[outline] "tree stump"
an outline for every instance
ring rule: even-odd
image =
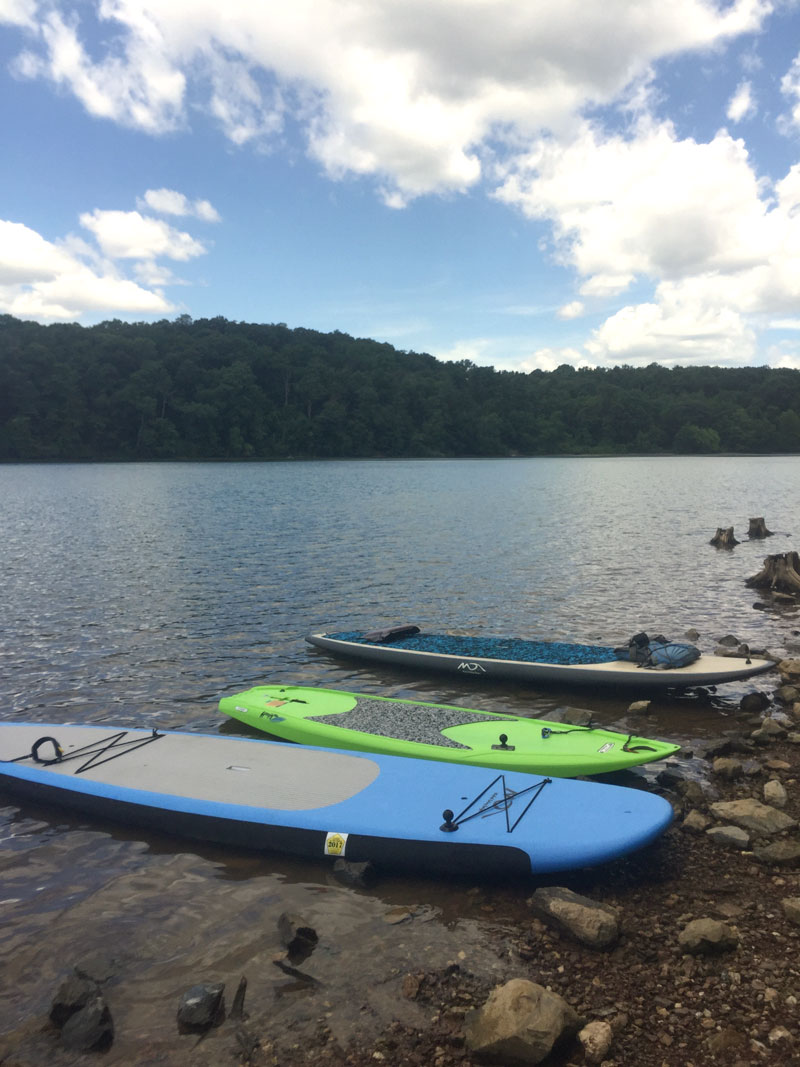
[[[800,557],[796,551],[791,551],[786,553],[767,556],[760,572],[754,576],[746,580],[745,584],[749,587],[768,589],[775,592],[787,593],[796,596],[800,595]]]
[[[709,542],[716,547],[725,548],[731,548],[740,543],[734,536],[734,526],[726,528],[717,528],[716,533]]]
[[[764,517],[749,518],[748,539],[762,539],[773,535],[773,532],[766,528]]]

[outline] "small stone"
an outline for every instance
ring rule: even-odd
[[[721,1053],[734,1050],[743,1049],[747,1043],[747,1039],[745,1035],[731,1027],[726,1027],[708,1038],[707,1045],[711,1053],[715,1056]]]
[[[397,925],[404,922],[409,921],[413,918],[413,912],[408,908],[402,906],[398,906],[383,915],[383,921],[388,925]]]
[[[639,715],[647,714],[649,710],[651,703],[649,700],[639,700],[630,704],[627,710],[628,714]]]
[[[790,1031],[785,1026],[776,1026],[769,1032],[768,1039],[769,1044],[774,1045],[781,1043],[786,1044],[793,1043],[793,1037]]]
[[[702,833],[707,830],[711,823],[711,819],[702,812],[693,809],[686,816],[682,824],[683,828],[692,833]]]
[[[787,791],[781,782],[776,780],[769,780],[764,787],[764,802],[777,808],[785,808],[788,799]]]
[[[61,1031],[61,1040],[65,1047],[72,1050],[85,1052],[96,1051],[103,1051],[109,1048],[113,1041],[114,1033],[113,1024],[110,1012],[102,996],[98,994],[67,1020]]]
[[[724,825],[710,828],[706,832],[707,836],[717,845],[724,848],[734,849],[742,851],[747,849],[750,844],[750,834],[741,827]]]
[[[797,823],[794,819],[772,807],[749,798],[739,800],[714,802],[710,808],[712,815],[720,820],[733,823],[757,834],[766,835],[776,834],[795,827]]]
[[[753,855],[760,862],[775,865],[795,865],[800,858],[800,840],[784,838],[767,844],[760,844],[753,847]]]
[[[735,948],[739,942],[739,934],[735,928],[718,920],[707,918],[702,918],[691,921],[680,933],[678,939],[679,944],[683,951],[693,955],[709,955],[729,950]]]
[[[800,926],[800,897],[786,897],[781,901],[782,909],[788,920]]]
[[[342,884],[367,888],[376,882],[376,871],[373,864],[369,861],[354,862],[339,858],[334,863],[332,870],[335,877]]]
[[[308,957],[318,943],[318,936],[316,930],[299,915],[294,913],[284,912],[278,918],[278,930],[281,942],[287,949],[290,955]]]
[[[49,1018],[57,1027],[63,1027],[70,1017],[83,1008],[97,996],[98,992],[97,984],[88,978],[71,975],[61,984],[51,1006]]]
[[[577,940],[594,948],[608,948],[618,940],[620,931],[618,914],[615,909],[580,895],[564,887],[543,887],[535,891],[528,901],[529,905],[541,919]]]
[[[562,708],[562,713],[560,719],[562,723],[575,726],[590,726],[593,720],[593,712],[590,710],[571,707]]]
[[[204,984],[193,986],[183,994],[177,1012],[178,1025],[181,1032],[204,1032],[214,1026],[218,1026],[224,1019],[225,1014],[223,993],[225,984]]]
[[[746,713],[756,713],[764,710],[770,704],[770,700],[764,693],[758,692],[754,692],[745,695],[740,702],[740,709]]]
[[[718,777],[728,780],[734,780],[742,776],[743,770],[743,766],[741,761],[731,757],[718,757],[713,761],[712,768],[712,773]]]
[[[788,684],[800,684],[800,659],[788,659],[780,661],[777,665],[782,680]]]
[[[778,719],[771,717],[765,717],[761,724],[761,730],[774,738],[779,739],[785,737],[787,732],[785,724]]]
[[[584,1027],[578,1034],[578,1039],[584,1047],[584,1056],[586,1064],[601,1064],[609,1051],[613,1038],[612,1027],[607,1021],[593,1020]]]
[[[539,1063],[549,1055],[555,1045],[581,1028],[582,1022],[572,1007],[559,995],[525,979],[513,979],[494,989],[485,1004],[468,1017],[465,1032],[466,1047],[480,1060],[501,1064],[505,1067],[528,1067]]]

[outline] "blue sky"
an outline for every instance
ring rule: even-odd
[[[795,0],[473,0],[225,0],[0,0],[1,165],[0,170],[0,312],[43,322],[149,321],[184,314],[336,330],[449,359],[520,370],[574,366],[693,364],[800,366],[800,8]]]

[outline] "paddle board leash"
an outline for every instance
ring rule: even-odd
[[[55,737],[48,736],[42,737],[33,744],[30,753],[8,760],[0,761],[11,763],[21,762],[29,759],[36,763],[46,766],[88,757],[84,763],[75,769],[74,773],[78,774],[89,768],[97,766],[131,752],[165,736],[152,728],[152,733],[144,738],[136,737],[124,741],[128,731],[121,731],[111,736],[108,740],[89,743],[65,754],[62,747]],[[53,755],[50,759],[40,755],[40,748],[48,743],[53,745]],[[113,750],[112,756],[106,754]],[[104,759],[98,758],[105,755]]]
[[[631,741],[633,740],[635,735],[631,734],[628,737],[625,743],[622,747],[622,750],[628,752],[635,753],[643,751],[656,751],[655,747],[651,745],[645,744],[631,745]]]
[[[463,823],[478,817],[484,817],[501,811],[505,814],[506,832],[512,833],[546,786],[553,781],[549,778],[545,778],[524,789],[517,791],[511,789],[506,785],[505,774],[500,774],[455,817],[451,809],[446,809],[442,816],[444,821],[440,828],[442,832],[456,832]],[[530,793],[530,798],[522,811],[512,824],[509,817],[509,812],[512,804],[517,798],[525,796]],[[497,784],[501,785],[502,795],[498,796]],[[488,798],[481,804],[482,799],[490,794]],[[494,788],[496,792],[490,793]]]
[[[547,727],[543,727],[541,733],[542,738],[546,739],[554,735],[565,735],[574,732],[589,732],[597,729],[590,722],[586,727],[578,726],[568,730],[557,730]],[[645,751],[658,751],[655,747],[647,744],[631,745],[631,742],[636,735],[630,734],[622,747],[622,751],[633,753]],[[495,749],[503,746],[491,746]]]
[[[541,731],[542,738],[546,739],[554,735],[567,735],[576,732],[591,732],[597,729],[592,723],[590,718],[588,725],[578,725],[574,726],[569,729],[561,730],[554,729],[550,727],[543,727]]]

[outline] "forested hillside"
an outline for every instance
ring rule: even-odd
[[[800,452],[800,370],[762,368],[629,368],[509,372],[462,363],[441,363],[429,355],[398,351],[388,344],[282,325],[239,324],[222,318],[127,324],[115,319],[90,328],[72,324],[41,325],[0,315],[0,461],[32,460],[483,456],[614,453]]]

